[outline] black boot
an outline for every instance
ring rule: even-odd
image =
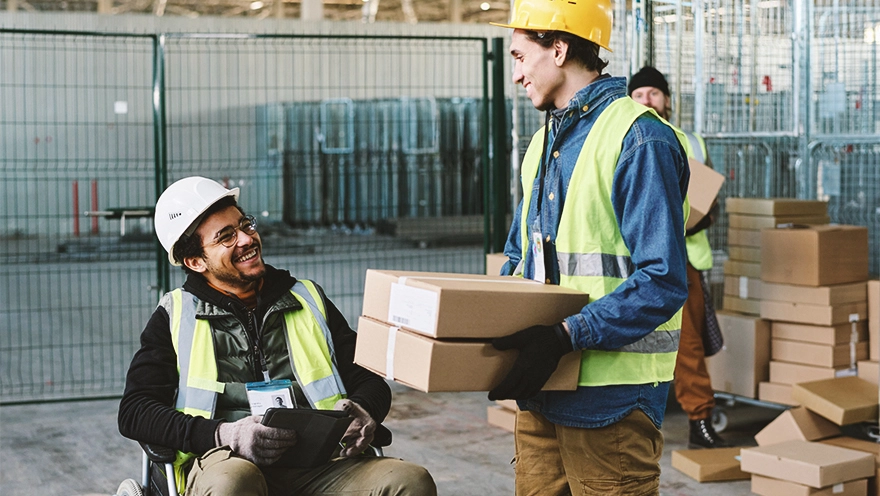
[[[715,448],[730,447],[730,444],[720,437],[714,429],[711,422],[711,418],[707,419],[689,420],[689,441],[688,445],[690,449],[699,448]]]

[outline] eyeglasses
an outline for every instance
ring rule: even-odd
[[[218,244],[228,248],[233,246],[237,241],[239,230],[252,237],[257,231],[257,223],[255,217],[248,215],[241,219],[238,227],[228,226],[217,233],[212,243],[213,244]]]

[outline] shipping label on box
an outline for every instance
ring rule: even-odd
[[[796,407],[783,412],[754,436],[758,446],[766,446],[792,440],[812,441],[840,435],[840,428],[826,419],[802,407]]]
[[[724,294],[742,299],[761,300],[761,292],[763,285],[762,281],[758,278],[742,276],[725,276],[724,281]]]
[[[831,326],[823,326],[777,321],[773,321],[771,325],[772,338],[800,341],[829,345],[848,344],[853,338],[853,326],[855,326],[855,332],[856,342],[867,341],[867,328],[865,320],[854,323],[844,323]]]
[[[834,368],[779,361],[770,361],[770,381],[774,383],[791,385],[802,382],[810,382],[818,380],[829,379],[837,377],[844,377],[853,375],[852,370],[847,366]]]
[[[862,496],[866,495],[868,486],[867,479],[859,479],[840,483],[820,489],[813,488],[809,486],[793,482],[756,475],[752,475],[751,483],[751,492],[763,496]]]
[[[775,360],[824,367],[834,368],[847,366],[854,367],[857,360],[865,360],[868,355],[866,342],[860,342],[855,345],[855,356],[851,356],[851,348],[849,344],[837,345],[828,345],[778,339],[772,339],[771,348],[771,358]]]
[[[812,286],[823,286],[865,281],[868,279],[868,235],[867,228],[861,226],[839,225],[815,225],[777,229],[765,229],[761,231],[762,267],[761,279],[766,282]]]
[[[785,198],[729,198],[726,199],[726,209],[729,214],[737,214],[771,216],[828,216],[827,202],[823,201]]]
[[[771,445],[741,449],[741,467],[743,471],[768,477],[794,482],[816,488],[820,488],[868,477],[874,474],[874,459],[870,454],[820,443],[795,440]]]
[[[792,398],[811,410],[838,425],[846,425],[866,421],[876,421],[878,412],[878,389],[876,385],[857,377],[845,377],[794,384],[792,388]]]
[[[802,216],[777,216],[755,215],[729,214],[728,219],[728,224],[730,228],[739,229],[760,230],[766,228],[772,228],[784,224],[828,224],[830,221],[830,217],[826,215]]]
[[[833,306],[850,303],[862,303],[867,301],[866,282],[861,282],[827,286],[820,286],[816,287],[764,282],[763,288],[763,298],[769,300],[823,306]]]
[[[688,229],[692,228],[709,213],[725,180],[723,175],[700,162],[689,157],[690,179],[687,192],[690,206],[690,213],[686,227]]]
[[[768,365],[770,357],[770,330],[768,321],[758,318],[732,313],[728,311],[717,311],[717,319],[726,345],[716,354],[706,358],[706,365],[712,384],[712,389],[751,398],[756,398],[758,384],[768,379]]]
[[[798,406],[801,404],[792,398],[792,392],[793,386],[788,384],[779,384],[771,382],[761,382],[759,385],[759,391],[758,396],[761,401],[764,401],[786,405],[794,406]]]
[[[831,306],[812,305],[768,300],[764,299],[760,303],[760,315],[764,318],[769,320],[829,326],[855,321],[865,320],[867,315],[867,303],[847,303]]]
[[[741,470],[739,460],[740,448],[717,448],[709,450],[673,450],[671,456],[671,466],[699,482],[746,480],[751,476]]]

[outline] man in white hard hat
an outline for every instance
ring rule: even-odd
[[[612,25],[612,0],[580,0],[573,2],[546,0],[516,0],[510,22],[501,26],[514,29],[509,50],[514,59],[514,82],[522,85],[535,108],[548,112],[545,126],[535,134],[522,162],[523,201],[516,210],[504,253],[509,258],[503,272],[581,290],[590,295],[590,302],[581,311],[553,325],[531,327],[492,342],[496,348],[520,350],[512,370],[489,395],[490,399],[515,398],[519,407],[516,428],[516,495],[623,494],[658,494],[663,437],[660,431],[679,341],[682,306],[687,296],[685,233],[686,195],[689,173],[681,137],[653,111],[626,96],[626,80],[603,74],[607,63],[599,57],[600,47],[608,50]],[[539,391],[565,353],[581,349],[582,362],[576,391]]]
[[[706,231],[712,221],[711,213],[686,232],[686,241],[688,260],[687,268],[689,295],[683,310],[681,339],[676,361],[674,387],[676,399],[689,418],[689,448],[708,448],[729,447],[728,443],[715,431],[711,421],[712,411],[715,406],[714,392],[705,359],[720,350],[723,341],[705,279],[704,273],[713,267],[713,258]],[[629,95],[636,101],[654,109],[659,115],[668,121],[671,114],[669,85],[665,77],[655,67],[645,66],[630,78],[627,90]],[[705,141],[697,134],[684,131],[689,143],[689,156],[700,162],[711,166]]]
[[[396,494],[417,496],[437,494],[434,481],[423,467],[391,458],[359,456],[384,428],[379,424],[390,409],[390,389],[382,378],[352,363],[356,336],[338,310],[315,282],[298,279],[263,262],[261,241],[254,218],[245,214],[237,204],[239,188],[228,189],[204,177],[187,177],[174,183],[160,196],[155,209],[155,230],[173,265],[182,265],[188,276],[183,286],[164,295],[141,335],[141,346],[132,360],[118,414],[119,432],[131,439],[176,449],[175,474],[180,492],[189,495],[235,494],[240,495]],[[290,398],[300,408],[344,411],[354,418],[343,439],[342,456],[310,469],[284,463],[284,453],[298,450],[295,430],[264,426],[247,398],[252,389]]]

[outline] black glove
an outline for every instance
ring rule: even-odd
[[[562,356],[574,350],[569,336],[561,323],[551,326],[534,326],[492,341],[493,347],[500,350],[518,349],[519,354],[511,370],[498,386],[488,393],[489,400],[508,399],[527,399],[539,392],[555,370]]]

